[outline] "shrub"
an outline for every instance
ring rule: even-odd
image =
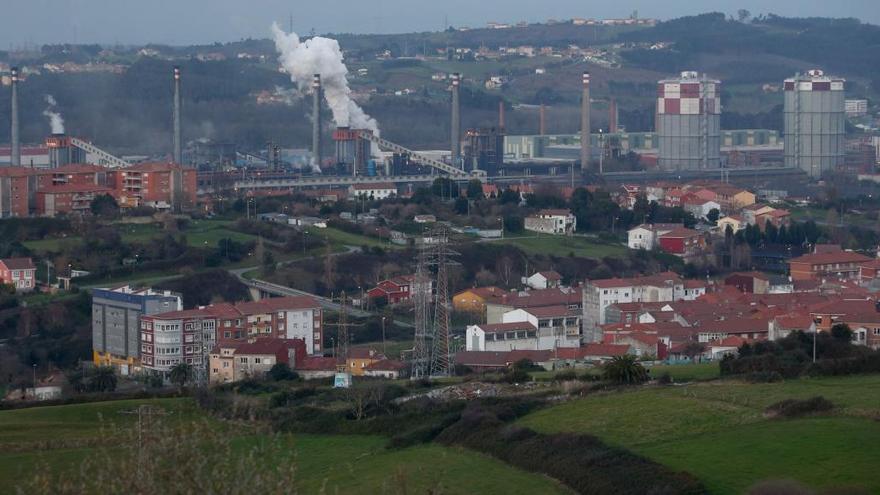
[[[669,372],[663,372],[657,379],[658,383],[664,385],[672,384],[673,380]]]
[[[618,384],[636,384],[643,383],[648,380],[648,371],[637,361],[635,356],[628,354],[621,356],[617,356],[603,366],[603,375],[605,379]]]
[[[833,409],[833,403],[821,396],[816,396],[811,398],[802,400],[792,399],[787,399],[771,405],[765,410],[765,414],[772,417],[794,418],[826,412]]]
[[[555,374],[554,379],[556,381],[569,381],[577,379],[577,373],[573,370],[565,370],[559,372]]]
[[[272,366],[272,368],[267,372],[267,377],[274,381],[298,380],[299,376],[297,373],[290,369],[288,364],[279,362]]]
[[[760,371],[756,372],[749,373],[744,376],[744,379],[750,383],[773,383],[783,381],[783,376],[779,373],[775,371]]]

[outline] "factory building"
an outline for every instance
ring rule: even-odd
[[[822,70],[814,69],[784,81],[784,162],[786,166],[799,168],[815,179],[842,166],[845,159],[845,80],[841,78],[826,76]]]
[[[467,129],[465,137],[463,163],[465,171],[482,170],[490,177],[497,176],[502,169],[504,156],[504,132],[497,128],[489,128],[487,129]]]
[[[659,81],[655,125],[659,144],[658,167],[664,170],[702,170],[719,168],[721,164],[721,143],[720,120],[721,113],[720,92],[721,81],[700,77],[697,72],[681,72],[680,78]]]
[[[71,142],[70,137],[64,134],[51,134],[46,140],[49,156],[49,168],[56,168],[71,164],[86,163],[87,160],[85,151],[75,146]]]
[[[363,129],[351,129],[348,127],[339,127],[332,133],[336,151],[335,160],[337,167],[341,169],[345,175],[359,176],[368,174],[367,168],[371,153],[371,142],[360,137],[360,133],[371,133],[371,131]],[[372,175],[375,175],[375,169]]]

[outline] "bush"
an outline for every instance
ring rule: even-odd
[[[745,380],[750,383],[771,383],[780,382],[784,380],[783,376],[779,373],[775,371],[759,371],[746,374],[744,377]]]
[[[569,381],[578,379],[577,373],[573,370],[565,370],[559,372],[555,374],[554,379],[556,381]]]
[[[770,406],[765,410],[765,414],[772,417],[793,418],[827,412],[833,409],[833,403],[821,396],[816,396],[811,398],[802,400],[792,399],[783,400]]]
[[[637,361],[635,356],[629,354],[621,356],[617,356],[603,366],[603,375],[605,379],[618,384],[638,384],[643,383],[648,380],[649,376],[647,371],[642,364]]]
[[[672,384],[673,380],[669,372],[664,372],[657,378],[657,382],[660,384],[665,385]]]
[[[295,380],[299,379],[299,375],[295,371],[291,370],[288,364],[279,362],[272,366],[272,368],[267,372],[267,377],[274,381],[282,381]]]

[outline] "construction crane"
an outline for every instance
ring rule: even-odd
[[[123,168],[130,167],[131,163],[121,159],[85,141],[71,136],[69,139],[72,145],[98,157],[98,165],[105,166],[111,168]]]
[[[408,154],[411,160],[422,165],[429,166],[452,176],[461,177],[469,177],[480,178],[485,177],[486,172],[481,170],[475,170],[471,172],[467,172],[443,162],[429,157],[425,155],[379,137],[370,132],[359,132],[360,138],[368,140],[377,145],[379,148],[398,153],[404,153]]]

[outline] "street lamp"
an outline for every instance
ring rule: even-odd
[[[381,319],[382,329],[382,343],[383,353],[386,357],[387,359],[386,347],[385,326],[386,318],[384,315]]]

